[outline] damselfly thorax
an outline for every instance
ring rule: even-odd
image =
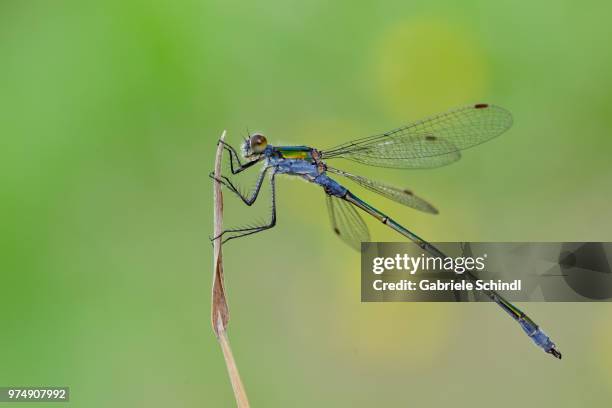
[[[266,157],[266,165],[274,167],[277,174],[284,174],[297,176],[323,187],[324,191],[329,195],[337,197],[344,197],[348,190],[339,183],[326,175],[327,167],[320,158],[320,154],[318,150],[305,146],[282,146],[280,147],[268,146],[264,154]]]
[[[276,168],[278,173],[301,176],[307,180],[314,182],[317,177],[325,173],[327,168],[321,159],[319,151],[313,148],[305,146],[268,146],[264,152],[266,159],[266,165],[271,166]]]

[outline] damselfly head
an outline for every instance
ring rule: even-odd
[[[245,141],[242,147],[244,157],[248,158],[249,157],[263,153],[267,146],[267,139],[261,133],[255,133],[250,136],[250,138]]]

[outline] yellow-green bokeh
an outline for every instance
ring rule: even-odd
[[[612,238],[612,137],[612,52],[609,47],[611,6],[600,2],[388,1],[384,2],[270,1],[6,1],[0,2],[0,175],[1,275],[0,385],[70,385],[73,407],[232,407],[234,398],[209,321],[212,216],[210,172],[217,136],[228,128],[230,143],[239,144],[247,129],[264,131],[271,143],[311,145],[324,148],[350,139],[384,131],[458,105],[483,101],[503,105],[515,115],[515,126],[503,137],[465,153],[461,163],[431,171],[396,171],[341,163],[346,169],[413,189],[440,208],[440,216],[420,214],[365,192],[360,194],[429,240],[534,241],[606,241]],[[253,406],[483,406],[606,407],[612,397],[611,308],[608,304],[523,304],[558,344],[565,357],[559,362],[540,352],[504,314],[489,304],[360,304],[359,299],[359,257],[330,233],[322,191],[305,183],[281,178],[278,188],[279,219],[275,229],[225,247],[226,276],[231,310],[230,338]],[[227,196],[227,223],[231,225],[266,216],[266,201],[249,210]],[[383,241],[400,238],[372,222],[372,238]]]

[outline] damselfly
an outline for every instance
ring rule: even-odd
[[[322,187],[326,193],[328,209],[333,230],[346,243],[359,251],[361,242],[366,242],[370,240],[367,226],[356,209],[360,209],[414,242],[434,257],[447,258],[440,250],[391,218],[355,195],[345,187],[330,177],[331,175],[344,177],[367,189],[412,208],[430,213],[438,213],[433,206],[409,190],[398,188],[343,171],[327,165],[327,160],[342,158],[372,166],[411,169],[433,168],[443,166],[459,160],[461,151],[485,142],[501,134],[512,126],[512,115],[502,107],[486,104],[476,104],[457,109],[381,134],[350,141],[330,149],[322,150],[306,146],[273,146],[268,144],[266,138],[260,133],[253,134],[243,142],[241,154],[247,162],[241,162],[238,152],[230,145],[220,140],[229,155],[231,172],[235,175],[252,167],[259,162],[263,164],[255,185],[249,194],[242,194],[229,177],[223,176],[217,180],[242,199],[250,207],[256,200],[268,173],[271,190],[272,210],[271,219],[267,224],[227,230],[212,239],[223,238],[224,242],[260,232],[274,227],[276,223],[276,210],[275,179],[278,174],[297,176]],[[544,351],[560,359],[561,354],[547,335],[523,312],[494,291],[484,291],[486,295],[518,322],[528,336]],[[473,281],[477,279],[471,270],[463,274]]]

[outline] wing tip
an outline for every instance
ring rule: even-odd
[[[472,109],[483,110],[494,110],[506,116],[506,122],[503,127],[503,128],[500,132],[500,134],[504,132],[510,128],[513,124],[514,120],[513,116],[509,110],[500,106],[492,104],[486,103],[476,103],[471,106]]]

